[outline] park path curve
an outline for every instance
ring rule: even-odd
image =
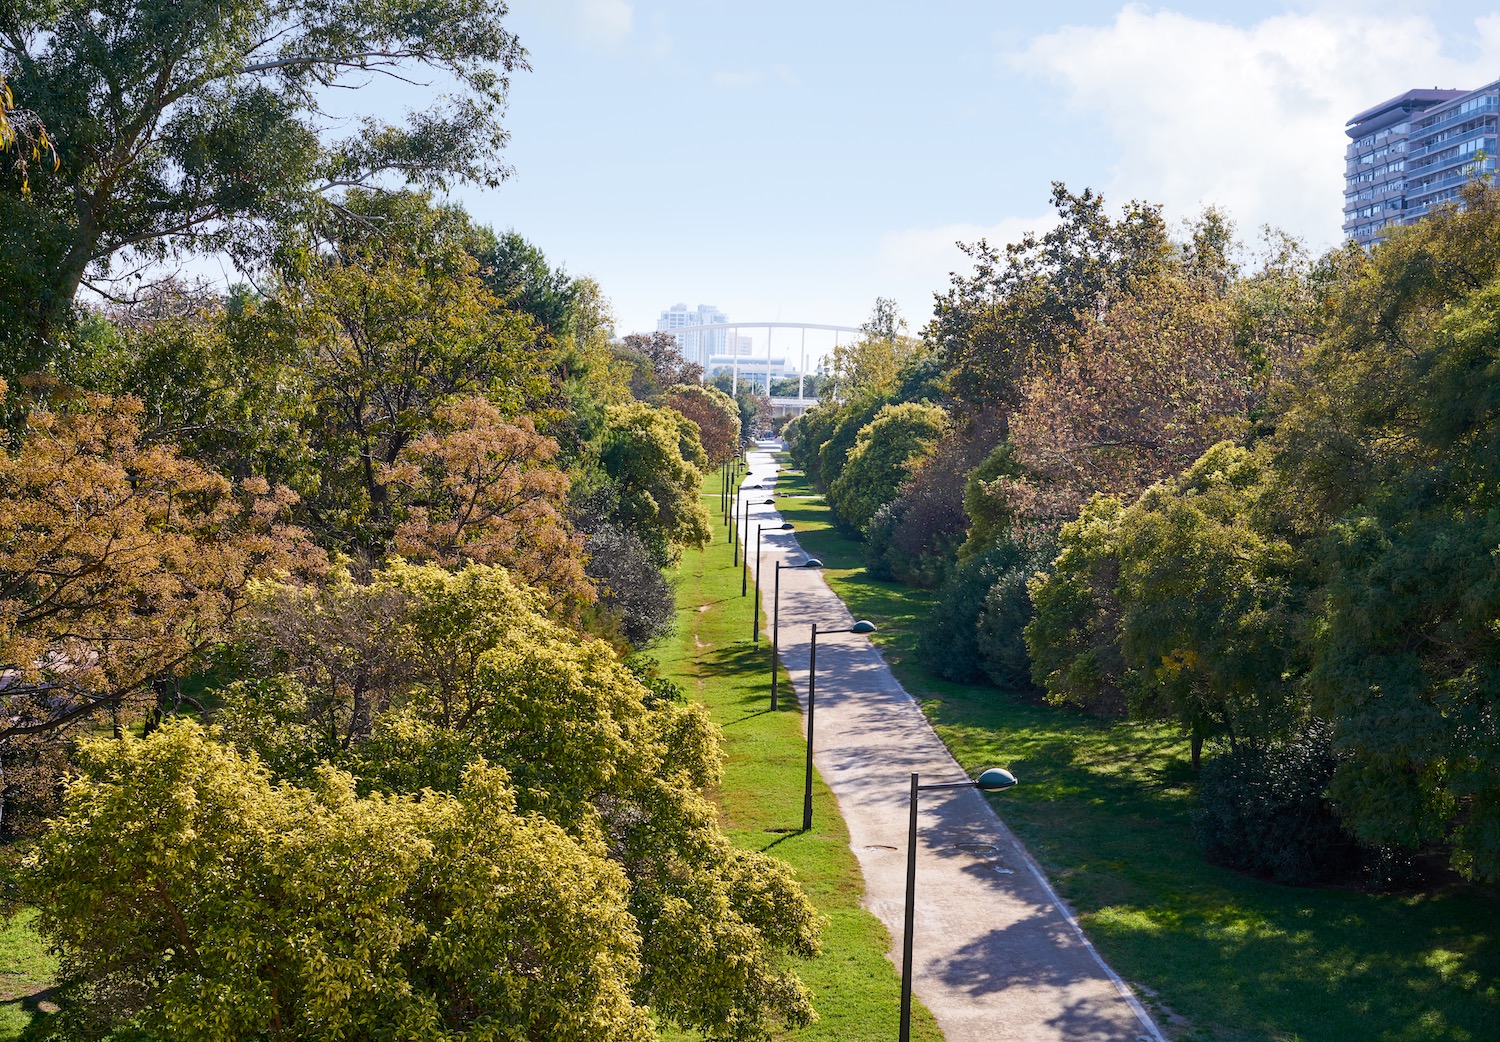
[[[1100,957],[1028,853],[977,789],[924,792],[920,805],[913,991],[934,1015],[949,1042],[1163,1042],[1163,1035],[1130,990]],[[910,773],[919,771],[922,783],[962,780],[965,774],[866,636],[820,633],[814,748],[815,766],[836,797],[864,876],[867,908],[889,927],[898,969],[903,926]],[[817,571],[782,568],[780,598],[781,656],[800,699],[806,695],[810,626],[848,628],[853,617]],[[763,602],[769,615],[773,561],[795,562],[804,556],[792,532],[768,531],[763,540]],[[747,484],[770,487],[779,469],[768,442],[748,453]],[[745,511],[747,532],[780,518],[771,507],[755,506]]]

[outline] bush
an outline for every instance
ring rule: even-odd
[[[978,641],[978,623],[990,591],[1003,574],[1024,566],[1028,556],[1018,543],[1004,541],[982,554],[960,563],[940,589],[938,599],[928,620],[919,634],[917,655],[927,669],[945,679],[963,682],[978,681],[984,676]]]
[[[946,426],[947,416],[940,408],[912,403],[884,406],[869,423],[858,432],[853,449],[849,452],[840,476],[829,484],[828,499],[832,508],[845,522],[862,532],[880,507],[895,500],[902,485],[918,462],[929,454]],[[824,473],[829,473],[825,462]]]
[[[1204,854],[1211,862],[1287,884],[1308,885],[1349,877],[1357,871],[1364,856],[1359,844],[1341,828],[1335,809],[1325,795],[1336,765],[1328,727],[1317,723],[1291,738],[1274,743],[1238,746],[1207,760],[1201,774],[1195,824]]]
[[[865,529],[862,553],[868,574],[871,578],[884,581],[898,580],[895,540],[895,535],[904,520],[906,500],[899,499],[879,507]]]
[[[589,536],[585,548],[589,556],[585,573],[598,589],[599,605],[618,620],[621,635],[634,649],[642,648],[669,633],[675,624],[676,608],[672,588],[655,562],[651,549],[635,534],[617,525],[604,524]]]
[[[1002,572],[986,594],[977,623],[977,647],[982,668],[987,677],[999,687],[1024,691],[1033,690],[1030,658],[1024,638],[1024,629],[1034,613],[1027,584],[1042,562],[1039,555],[1029,554],[1021,563]]]

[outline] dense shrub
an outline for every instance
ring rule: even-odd
[[[1208,759],[1202,770],[1195,824],[1204,855],[1212,862],[1288,884],[1312,884],[1348,877],[1360,867],[1361,848],[1341,827],[1335,810],[1325,795],[1336,765],[1328,726],[1315,723],[1294,737],[1274,744],[1238,746]]]
[[[817,452],[817,466],[815,474],[809,474],[817,486],[826,491],[836,482],[841,475],[860,433],[887,403],[887,399],[873,394],[847,401],[834,412],[834,423]]]
[[[897,498],[901,486],[919,460],[930,453],[946,426],[946,414],[938,407],[913,403],[884,406],[858,434],[839,477],[831,482],[828,491],[830,505],[843,521],[862,532],[879,508]]]
[[[970,524],[964,501],[968,476],[984,456],[984,433],[970,430],[940,440],[932,454],[918,462],[901,488],[899,519],[892,524],[889,536],[894,551],[891,564],[894,579],[918,587],[936,587],[948,574],[960,545],[964,543]]]
[[[599,605],[617,619],[620,633],[633,648],[642,648],[670,632],[675,622],[675,600],[672,588],[655,562],[651,549],[634,533],[622,527],[605,523],[588,537],[586,551],[589,557],[585,572],[599,591]]]
[[[977,645],[981,666],[986,676],[999,687],[1014,690],[1032,690],[1031,663],[1024,637],[1024,630],[1034,611],[1026,585],[1042,562],[1042,555],[1027,555],[1016,565],[1001,572],[985,597],[977,623]]]
[[[903,498],[883,505],[877,510],[865,529],[862,553],[866,566],[867,574],[872,578],[884,581],[897,580],[898,554],[895,545],[895,535],[904,520],[907,501]]]
[[[919,634],[917,653],[925,667],[940,677],[961,682],[976,682],[984,677],[978,641],[978,622],[991,589],[1004,573],[1021,566],[1027,557],[1026,551],[1015,542],[1002,542],[982,554],[960,563],[940,589],[938,599],[929,618]]]

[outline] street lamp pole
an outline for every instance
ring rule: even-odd
[[[919,775],[914,771],[910,777],[910,790],[906,877],[899,1036],[899,1042],[910,1042],[911,987],[912,983],[916,856],[918,833],[918,809],[919,793],[923,791],[977,788],[985,792],[1001,791],[1017,784],[1017,780],[1008,770],[991,768],[982,772],[978,778],[952,783],[919,784]]]
[[[771,675],[771,699],[770,707],[773,712],[778,709],[779,663],[779,572],[784,567],[810,568],[814,569],[823,567],[821,560],[814,558],[810,558],[797,565],[783,564],[780,560],[774,563]]]
[[[752,504],[747,501],[743,504],[745,517],[744,525],[745,529],[745,544],[740,555],[742,566],[742,596],[748,596],[748,579],[749,575],[748,560],[748,512]],[[760,505],[774,506],[774,499],[765,499]],[[757,567],[757,599],[759,595],[758,580],[758,564]],[[758,525],[757,540],[757,549],[759,541],[759,527]]]
[[[745,487],[745,483],[742,479],[736,488],[732,518],[732,566],[738,565],[740,548],[739,531],[740,505],[741,494]],[[752,484],[751,488],[757,487]]]
[[[755,571],[755,602],[752,614],[752,641],[758,644],[759,636],[758,621],[761,604],[761,594],[760,577],[762,562],[762,551],[761,536],[764,525],[757,524],[757,563]],[[780,530],[784,531],[793,530],[794,526],[789,522],[784,522],[778,525],[774,526],[774,530]],[[774,506],[774,499],[766,501]]]
[[[819,634],[818,624],[812,623],[808,683],[808,696],[806,720],[806,754],[802,830],[806,832],[812,829],[812,791],[816,666],[817,639]],[[837,633],[869,634],[876,631],[875,625],[867,620],[859,620],[846,629],[824,630],[824,634]]]

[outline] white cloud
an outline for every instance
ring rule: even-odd
[[[1130,4],[1107,26],[1073,26],[1036,37],[1010,61],[1021,71],[1056,81],[1072,108],[1101,119],[1114,141],[1099,143],[1099,155],[1114,158],[1107,190],[1116,203],[1129,196],[1164,203],[1170,216],[1183,217],[1210,203],[1227,208],[1245,234],[1268,222],[1307,237],[1314,247],[1333,244],[1340,236],[1346,120],[1355,113],[1412,88],[1434,86],[1472,88],[1493,80],[1497,69],[1481,59],[1468,64],[1445,57],[1439,32],[1426,17],[1330,9],[1273,17],[1245,28]],[[1493,55],[1500,44],[1500,16],[1487,16],[1476,21],[1480,55]],[[1079,134],[1091,131],[1090,120],[1080,122]]]
[[[800,86],[800,78],[789,68],[783,65],[779,65],[763,69],[749,69],[737,71],[716,71],[711,77],[711,84],[716,87],[731,89],[746,89],[762,86],[792,88]]]
[[[634,29],[634,10],[629,0],[519,0],[514,6],[563,29],[581,42],[606,49],[618,47],[629,39]]]
[[[1008,218],[989,226],[967,223],[958,223],[926,228],[917,228],[888,232],[880,236],[877,255],[880,275],[884,278],[918,284],[932,289],[947,286],[949,272],[967,272],[973,266],[956,244],[977,242],[981,237],[997,247],[1018,241],[1028,232],[1044,233],[1057,222],[1054,214],[1031,218]]]

